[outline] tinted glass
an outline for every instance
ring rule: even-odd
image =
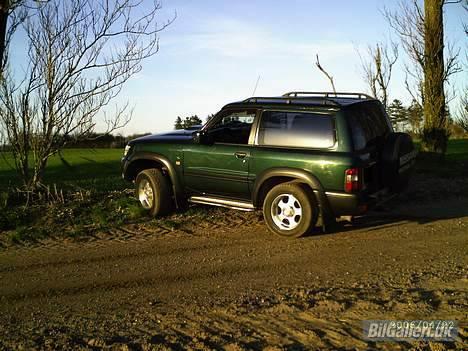
[[[210,127],[209,131],[215,143],[244,144],[248,144],[252,124],[255,118],[256,111],[244,111],[226,112],[224,116],[219,119],[214,125]]]
[[[361,150],[369,146],[375,145],[382,141],[383,139],[391,130],[380,104],[376,103],[368,103],[364,104],[359,104],[351,107],[347,110],[348,120],[354,144],[354,150]]]
[[[334,120],[333,116],[324,114],[293,112],[265,111],[262,115],[258,136],[258,145],[282,146],[312,148],[327,148],[333,146],[335,141]]]

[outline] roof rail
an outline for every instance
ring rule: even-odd
[[[248,98],[242,102],[251,103],[274,103],[276,102],[281,103],[285,103],[289,104],[294,103],[298,104],[298,100],[294,99],[294,97],[292,96],[282,95],[284,96],[276,97],[252,97]],[[322,100],[327,104],[337,106],[341,105],[340,104],[332,100],[325,98]],[[316,100],[311,100],[309,101],[305,100],[301,100],[300,103],[303,104],[319,105]]]
[[[366,100],[369,99],[376,99],[369,95],[363,93],[345,92],[310,92],[298,91],[294,91],[283,94],[283,97],[311,97],[334,98],[354,98]]]

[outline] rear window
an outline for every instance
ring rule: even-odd
[[[351,132],[355,150],[361,150],[367,147],[375,145],[384,137],[391,132],[390,126],[380,104],[376,103],[368,103],[364,104],[360,104],[347,108],[348,123]]]
[[[334,116],[326,114],[277,111],[265,111],[262,115],[258,135],[258,144],[268,146],[304,147],[305,148],[328,148],[333,146],[335,142]]]

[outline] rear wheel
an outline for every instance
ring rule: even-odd
[[[171,193],[171,185],[169,180],[163,175],[159,169],[146,169],[138,174],[135,181],[136,191],[136,196],[143,208],[146,209],[151,216],[165,215],[170,212],[173,203]]]
[[[263,207],[263,212],[266,223],[269,229],[280,236],[287,237],[299,237],[305,234],[315,225],[318,215],[318,210],[314,196],[312,192],[304,186],[298,183],[291,182],[280,184],[272,188],[266,196]]]

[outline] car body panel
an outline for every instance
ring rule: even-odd
[[[185,184],[185,191],[191,194],[207,194],[246,199],[250,198],[249,185],[248,187],[249,165],[251,157],[251,147],[247,145],[216,144],[212,145],[192,144],[184,148],[184,160],[183,169]]]
[[[256,177],[269,169],[277,167],[285,167],[307,171],[319,179],[324,188],[334,191],[343,191],[344,183],[344,172],[352,163],[353,158],[349,154],[343,153],[328,153],[323,151],[311,150],[294,150],[281,148],[257,147],[252,152],[252,158],[250,162],[250,178],[253,182]]]

